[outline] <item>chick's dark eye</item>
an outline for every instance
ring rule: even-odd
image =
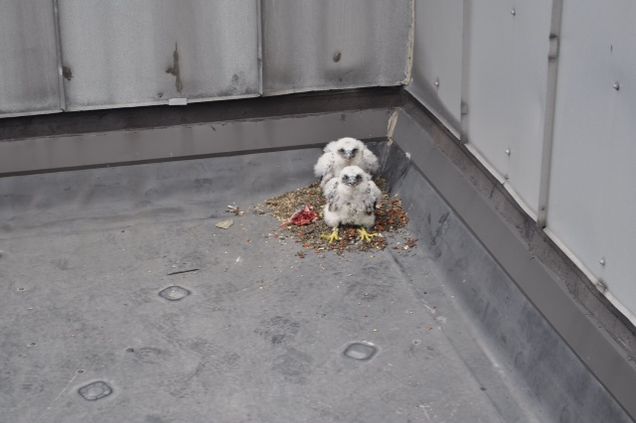
[[[341,147],[338,151],[338,152],[343,153],[344,153],[344,149],[342,148]]]
[[[358,181],[362,179],[362,176],[358,174],[357,176],[356,174],[356,180],[358,180]]]
[[[358,150],[359,149],[353,149],[352,152],[352,154],[355,154],[353,155],[357,154]]]

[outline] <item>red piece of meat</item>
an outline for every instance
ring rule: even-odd
[[[290,219],[291,224],[299,226],[308,225],[314,222],[319,219],[318,213],[314,212],[314,207],[309,205],[305,205],[305,207],[295,212]]]

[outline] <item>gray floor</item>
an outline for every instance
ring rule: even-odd
[[[275,237],[278,225],[273,218],[248,212],[226,231],[215,227],[215,223],[227,217],[225,206],[233,202],[244,208],[312,181],[311,168],[319,150],[300,150],[265,154],[16,177],[0,179],[0,333],[0,422],[78,422],[480,422],[545,421],[528,392],[491,351],[492,347],[445,281],[439,244],[428,239],[411,251],[388,249],[381,252],[296,256],[301,247],[291,240]],[[358,342],[373,344],[378,350],[370,360],[357,360],[343,354],[347,347]],[[174,285],[190,294],[176,302],[162,298],[158,293]],[[437,219],[439,243],[447,219]]]
[[[445,334],[446,314],[455,312],[432,274],[422,249],[400,253],[307,255],[303,260],[296,255],[298,244],[272,236],[278,225],[271,217],[246,213],[227,231],[213,225],[224,216],[225,205],[233,201],[244,207],[309,181],[314,149],[284,153],[32,176],[3,180],[0,275],[4,292],[0,300],[2,338],[0,350],[0,405],[6,422],[133,422],[220,421],[314,422],[499,421],[497,412]],[[415,297],[412,282],[394,261],[406,254],[421,258],[419,282],[430,288],[427,299]],[[378,352],[370,361],[357,361],[342,355],[349,343],[367,341],[377,345]],[[77,389],[94,381],[106,381],[113,394],[95,401],[83,400]],[[175,284],[192,292],[180,301],[169,302],[158,295],[159,291]],[[256,164],[267,163],[279,174],[267,175],[268,166]],[[171,275],[167,274],[195,268],[199,271]],[[21,196],[12,196],[19,185]]]

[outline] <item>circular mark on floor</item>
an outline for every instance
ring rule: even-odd
[[[126,352],[134,353],[135,351],[135,349],[131,347],[127,348],[126,347]]]
[[[96,381],[84,386],[80,387],[78,391],[79,395],[83,398],[88,401],[95,401],[111,395],[113,391],[111,387],[105,382],[101,381]]]
[[[363,361],[370,360],[377,352],[377,347],[369,343],[363,342],[357,342],[349,345],[345,350],[343,354],[347,357],[353,359]]]
[[[78,369],[77,372],[78,374],[82,374],[86,371],[83,369]]]
[[[184,298],[189,295],[190,295],[190,291],[182,287],[174,285],[176,286],[171,286],[166,288],[159,292],[159,296],[169,301],[178,301]]]

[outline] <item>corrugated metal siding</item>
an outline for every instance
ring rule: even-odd
[[[607,295],[625,308],[624,312],[636,317],[636,296],[634,248],[636,237],[636,141],[636,43],[636,4],[630,0],[614,0],[601,3],[590,0],[582,0],[575,3],[564,2],[561,48],[548,215],[548,228],[580,261],[594,279],[601,279],[608,288]]]
[[[166,0],[105,1],[95,0],[59,0],[61,36],[65,74],[65,88],[69,109],[75,109],[165,103],[171,98],[212,99],[257,95],[259,91],[258,44],[258,2],[254,0],[216,0],[212,2],[203,0],[172,1]]]
[[[458,136],[460,132],[461,108],[462,68],[463,0],[415,0],[415,34],[412,69],[412,82],[406,89],[426,106]]]
[[[307,0],[263,0],[263,81],[265,94],[276,94],[303,91],[371,86],[400,85],[406,77],[409,34],[411,27],[411,0],[350,0],[346,1],[330,0],[313,1]]]
[[[54,20],[53,5],[51,0],[25,0],[13,1],[5,0],[0,2],[0,74],[0,115],[35,112],[56,111],[60,109]]]

